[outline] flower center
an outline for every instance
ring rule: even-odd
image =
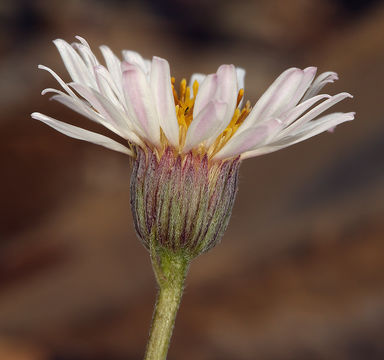
[[[192,86],[192,94],[190,88],[187,84],[186,78],[181,80],[179,88],[179,92],[176,91],[175,86],[175,78],[173,76],[171,80],[176,112],[179,126],[179,142],[181,149],[184,145],[188,128],[193,120],[193,110],[199,86],[199,83],[195,80]],[[240,126],[251,111],[251,106],[249,101],[246,102],[244,107],[241,110],[239,106],[244,94],[244,89],[240,89],[238,93],[236,108],[232,118],[226,129],[220,134],[212,145],[207,149],[202,145],[198,150],[202,153],[207,153],[211,157],[217,153],[229,140],[235,133]]]

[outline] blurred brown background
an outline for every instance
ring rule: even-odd
[[[98,131],[95,125],[39,94],[44,87],[57,87],[50,75],[36,69],[39,62],[51,67],[68,80],[63,64],[51,40],[60,37],[70,42],[77,33],[86,38],[97,52],[98,45],[107,44],[117,53],[122,49],[133,49],[148,57],[159,55],[170,61],[173,74],[179,79],[195,72],[214,72],[221,63],[233,63],[246,69],[246,96],[253,104],[275,77],[287,67],[315,65],[322,71],[333,70],[339,72],[340,80],[325,90],[332,94],[346,90],[356,97],[336,106],[339,111],[357,111],[355,122],[342,125],[332,134],[325,134],[280,152],[246,161],[242,166],[239,192],[230,226],[221,245],[192,264],[168,359],[231,360],[384,359],[384,109],[384,4],[378,1],[274,0],[205,1],[201,0],[133,1],[114,0],[60,1],[2,1],[0,5],[0,141],[1,173],[0,260],[0,360],[124,360],[142,358],[155,297],[155,283],[148,255],[135,237],[129,207],[129,165],[126,156],[86,143],[72,140],[31,119],[28,114],[37,111]]]

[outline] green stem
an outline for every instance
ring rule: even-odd
[[[154,312],[152,322],[149,339],[144,360],[165,360],[167,355],[168,350],[176,316],[180,303],[184,288],[184,283],[186,275],[190,262],[190,258],[184,254],[161,250],[156,253],[152,253],[152,262],[159,288]]]

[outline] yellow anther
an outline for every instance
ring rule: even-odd
[[[193,92],[193,96],[194,100],[196,98],[199,86],[199,82],[198,84],[197,80],[195,80],[192,86]]]
[[[185,101],[188,102],[189,102],[190,98],[190,87],[188,86],[186,87],[185,96]]]
[[[195,102],[199,87],[199,83],[195,80],[191,89],[187,84],[186,79],[181,79],[178,93],[174,86],[176,82],[173,76],[171,80],[172,89],[175,103],[175,109],[179,126],[179,149],[182,149],[184,145],[188,129],[193,119],[193,111]],[[251,105],[249,101],[247,101],[241,111],[238,107],[244,96],[244,90],[240,88],[237,98],[237,106],[232,118],[226,129],[220,134],[212,145],[208,149],[201,143],[196,151],[207,154],[211,157],[215,155],[231,138],[248,115],[251,110]]]
[[[238,93],[237,102],[237,103],[236,107],[238,107],[244,95],[244,89],[240,89]]]
[[[185,101],[185,95],[187,83],[185,78],[183,78],[180,83],[180,91],[179,89],[180,97],[180,101]]]

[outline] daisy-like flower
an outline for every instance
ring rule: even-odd
[[[354,113],[337,113],[321,116],[330,107],[351,95],[345,92],[333,96],[319,93],[325,85],[338,79],[335,72],[325,72],[316,77],[316,67],[310,67],[303,69],[291,68],[283,72],[252,107],[249,101],[243,103],[245,71],[232,65],[221,65],[213,75],[193,74],[189,82],[183,79],[177,88],[168,63],[165,59],[155,57],[150,61],[143,58],[136,52],[124,50],[122,61],[106,46],[100,47],[106,66],[101,64],[83,38],[77,36],[78,42],[71,45],[60,39],[54,41],[72,81],[67,83],[48,67],[42,65],[38,67],[51,73],[61,86],[63,90],[45,89],[42,93],[54,93],[53,99],[109,129],[127,141],[126,146],[105,136],[62,122],[40,113],[33,113],[32,117],[71,137],[95,143],[134,157],[135,161],[131,183],[131,201],[137,233],[145,245],[149,248],[152,234],[156,230],[156,237],[161,244],[171,247],[186,246],[193,249],[194,256],[208,249],[217,243],[226,227],[235,196],[238,170],[241,160],[281,149],[309,138],[354,118]],[[176,198],[172,193],[179,194]]]
[[[56,93],[52,98],[107,128],[128,141],[128,147],[104,136],[70,125],[36,112],[32,114],[33,118],[42,121],[68,136],[91,142],[134,156],[133,147],[149,148],[160,155],[169,145],[182,155],[191,151],[209,155],[209,159],[220,160],[238,157],[243,159],[275,151],[302,141],[330,129],[343,122],[353,119],[354,113],[334,113],[319,117],[327,109],[351,95],[345,92],[333,96],[319,93],[325,85],[339,79],[334,71],[322,73],[315,79],[316,67],[309,67],[304,69],[290,68],[281,74],[253,106],[248,102],[243,105],[245,71],[232,65],[221,65],[215,74],[193,74],[188,86],[185,78],[180,82],[179,91],[175,90],[175,79],[171,77],[169,65],[165,59],[154,57],[151,61],[144,59],[136,52],[124,50],[122,62],[106,45],[100,48],[106,63],[106,67],[99,62],[84,39],[77,36],[78,42],[71,45],[60,39],[54,41],[73,82],[66,83],[51,69],[42,65],[38,66],[53,75],[64,91],[48,88],[41,93]]]
[[[228,224],[235,198],[240,163],[244,159],[275,151],[309,138],[354,118],[354,113],[337,113],[321,116],[330,107],[351,95],[345,92],[333,96],[319,93],[325,85],[338,79],[335,72],[324,72],[315,79],[316,67],[309,67],[304,69],[290,68],[281,74],[254,105],[243,101],[245,71],[232,65],[221,65],[213,75],[194,74],[188,83],[184,78],[177,87],[166,60],[155,56],[150,62],[134,51],[123,51],[122,61],[106,46],[100,47],[106,66],[100,63],[84,39],[77,36],[78,42],[71,45],[60,39],[54,41],[72,81],[66,84],[50,67],[38,66],[51,73],[61,86],[62,90],[47,88],[42,93],[55,93],[52,98],[105,127],[127,141],[124,145],[105,136],[62,122],[40,113],[33,113],[32,117],[71,137],[91,142],[128,155],[134,159],[130,187],[131,207],[136,231],[139,238],[150,253],[159,289],[145,360],[165,360],[189,264],[193,258],[215,246],[220,240]]]

